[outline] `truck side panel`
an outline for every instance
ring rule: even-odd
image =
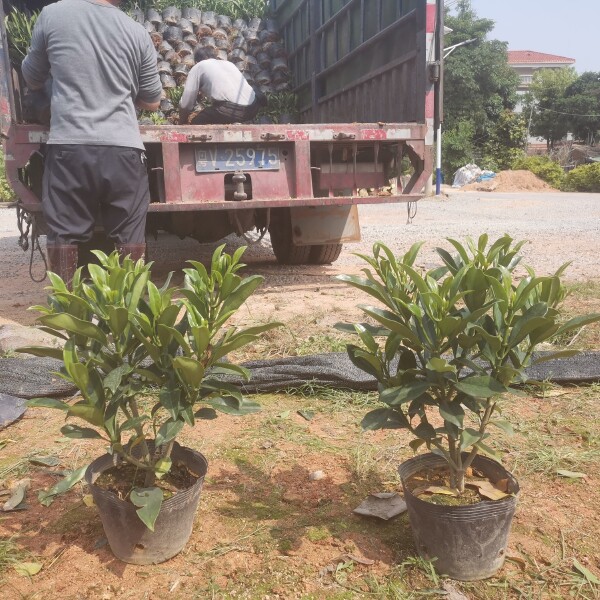
[[[427,4],[425,0],[272,0],[289,55],[290,66],[295,78],[294,83],[301,104],[301,121],[314,123],[353,122],[424,123],[426,118],[425,98],[431,85],[425,78],[429,40],[426,35],[427,15]]]

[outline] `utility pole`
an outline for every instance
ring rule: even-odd
[[[438,29],[438,37],[442,38],[439,45],[440,51],[440,73],[437,90],[435,118],[436,128],[436,195],[439,196],[441,192],[441,182],[442,134],[443,112],[443,83],[444,61],[455,49],[475,42],[478,38],[473,38],[453,45],[444,49],[443,42],[443,0],[440,0],[438,4],[438,10],[441,4],[442,15],[441,18],[441,37]],[[437,54],[437,39],[436,41],[436,56]]]
[[[435,98],[434,121],[436,141],[436,195],[439,196],[441,191],[442,172],[441,167],[441,160],[442,156],[441,149],[441,142],[443,115],[443,71],[444,33],[444,0],[437,0],[436,12],[435,60],[439,68],[435,89]]]

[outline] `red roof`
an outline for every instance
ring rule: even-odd
[[[573,64],[577,61],[571,58],[549,54],[527,50],[508,50],[508,63],[512,65],[515,64],[538,64],[542,63],[553,64]]]

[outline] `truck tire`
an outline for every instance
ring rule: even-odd
[[[292,265],[309,264],[310,258],[311,246],[294,246],[289,209],[277,209],[273,213],[271,222],[269,228],[271,243],[276,259],[279,264]]]
[[[321,265],[326,264],[331,264],[337,260],[342,250],[343,246],[342,244],[325,244],[319,245],[311,246],[310,255],[309,259],[311,264]]]

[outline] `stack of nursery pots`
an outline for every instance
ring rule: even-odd
[[[497,461],[501,458],[490,442],[493,431],[513,432],[509,422],[502,417],[501,406],[508,395],[520,393],[513,387],[526,381],[524,370],[533,362],[533,352],[539,344],[600,319],[600,315],[579,316],[564,323],[559,309],[566,292],[560,278],[566,264],[552,277],[538,277],[527,267],[527,277],[517,279],[513,273],[521,258],[519,251],[524,242],[516,243],[507,235],[490,244],[485,233],[477,241],[469,240],[466,246],[450,239],[458,255],[437,248],[442,264],[424,274],[414,267],[420,244],[416,244],[402,257],[396,258],[385,245],[376,242],[372,256],[364,257],[370,266],[365,277],[344,275],[338,278],[376,298],[383,306],[360,306],[372,322],[338,327],[359,335],[362,345],[348,345],[349,358],[358,367],[377,379],[382,407],[368,413],[362,421],[363,429],[407,429],[415,438],[409,445],[415,452],[422,447],[431,451],[405,461],[399,469],[416,549],[441,574],[460,580],[476,580],[493,576],[504,564],[508,537],[520,489],[515,477]],[[538,360],[550,360],[566,354],[559,351]]]
[[[287,55],[274,20],[260,17],[233,19],[229,16],[195,8],[180,8],[171,6],[161,10],[151,8],[144,11],[135,8],[130,13],[133,18],[142,24],[148,32],[157,50],[157,60],[163,91],[160,110],[168,118],[173,116],[179,104],[174,100],[172,90],[184,85],[190,68],[194,66],[193,52],[197,46],[209,48],[215,52],[216,58],[233,62],[252,86],[267,95],[290,90],[290,72],[287,61]]]
[[[175,441],[185,425],[193,426],[197,419],[215,419],[217,410],[233,416],[257,412],[259,406],[242,398],[239,389],[223,380],[222,374],[249,376],[248,371],[223,360],[230,351],[255,341],[261,333],[279,325],[275,323],[246,328],[224,325],[263,280],[260,276],[238,277],[243,247],[230,257],[219,246],[213,254],[210,271],[194,261],[185,271],[184,288],[157,287],[150,281],[150,265],[95,251],[100,264],[89,269],[89,280],[84,281],[79,268],[69,290],[59,276],[49,273],[51,283],[48,306],[38,307],[43,328],[64,341],[64,347],[26,347],[18,351],[62,360],[61,375],[79,389],[79,400],[74,403],[45,398],[31,400],[28,406],[54,408],[64,411],[69,421],[60,430],[68,438],[101,440],[109,452],[73,473],[39,497],[44,501],[64,492],[85,476],[101,519],[110,548],[118,559],[132,564],[153,564],[165,561],[182,550],[190,536],[208,464],[204,455]],[[153,402],[147,389],[154,388]]]

